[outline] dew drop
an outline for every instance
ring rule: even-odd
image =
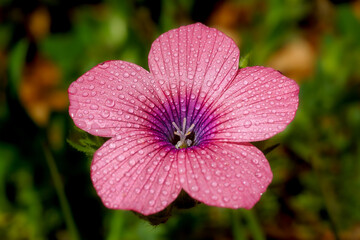
[[[217,200],[219,198],[215,195],[214,195],[211,197],[213,200]]]
[[[130,77],[129,76],[129,73],[126,72],[122,75],[126,78]]]
[[[109,67],[109,64],[106,62],[99,64],[98,66],[103,69],[105,69]]]
[[[244,126],[245,128],[249,128],[252,124],[253,123],[249,120],[247,121],[245,121]]]
[[[199,187],[195,185],[191,187],[191,189],[193,192],[197,192],[199,189]]]
[[[143,95],[139,95],[138,97],[139,101],[144,102],[146,99],[147,98]]]
[[[109,107],[114,107],[115,103],[115,101],[111,99],[107,99],[105,102],[105,105]]]
[[[98,105],[94,104],[93,103],[90,107],[90,109],[95,110],[96,110],[100,107]]]
[[[106,111],[101,112],[101,116],[104,118],[108,118],[110,115],[109,111],[108,111],[104,110]]]
[[[78,127],[83,129],[84,128],[88,127],[87,126],[87,124],[83,121],[78,121],[77,124]]]
[[[252,162],[257,165],[259,163],[258,159],[254,158],[253,160],[252,158]]]
[[[68,90],[70,94],[76,94],[77,90],[77,88],[73,86],[70,86],[69,90]]]

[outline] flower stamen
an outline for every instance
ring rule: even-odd
[[[192,130],[193,130],[195,126],[193,123],[187,130],[186,127],[186,118],[183,119],[182,130],[177,126],[175,122],[172,122],[172,124],[175,128],[177,130],[173,133],[181,138],[180,139],[176,144],[175,147],[178,149],[182,149],[191,146],[192,142],[192,140],[188,139],[185,138],[190,135]]]

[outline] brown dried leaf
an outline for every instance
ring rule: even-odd
[[[33,11],[30,15],[27,24],[28,30],[31,37],[36,40],[39,40],[43,38],[49,33],[51,20],[49,10],[44,7],[40,7]]]
[[[26,110],[35,123],[41,126],[45,126],[48,122],[50,114],[53,110],[60,111],[65,110],[68,104],[67,94],[65,90],[59,90],[58,85],[61,78],[61,74],[59,68],[52,62],[42,57],[37,56],[32,63],[26,66],[22,76],[22,80],[20,84],[19,93],[20,100]]]
[[[316,56],[316,54],[313,49],[311,45],[306,40],[301,38],[297,38],[290,42],[282,48],[273,54],[269,59],[267,65],[282,72],[285,75],[298,81],[300,81],[309,76],[313,74]]]

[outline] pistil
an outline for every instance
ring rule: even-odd
[[[175,122],[172,122],[172,123],[176,130],[174,133],[176,135],[180,137],[180,140],[176,143],[175,147],[178,149],[182,149],[191,146],[192,142],[192,140],[185,138],[191,134],[191,132],[195,126],[193,123],[187,130],[186,127],[186,118],[183,119],[182,130],[177,126]]]

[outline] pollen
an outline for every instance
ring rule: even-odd
[[[181,149],[185,148],[190,147],[192,143],[193,143],[191,139],[187,139],[187,138],[191,133],[192,129],[193,130],[195,126],[193,123],[187,130],[186,127],[186,118],[183,119],[182,129],[180,131],[180,129],[176,124],[175,122],[172,122],[172,124],[175,128],[177,130],[173,133],[181,138],[180,139],[176,144],[175,146],[177,149]]]

